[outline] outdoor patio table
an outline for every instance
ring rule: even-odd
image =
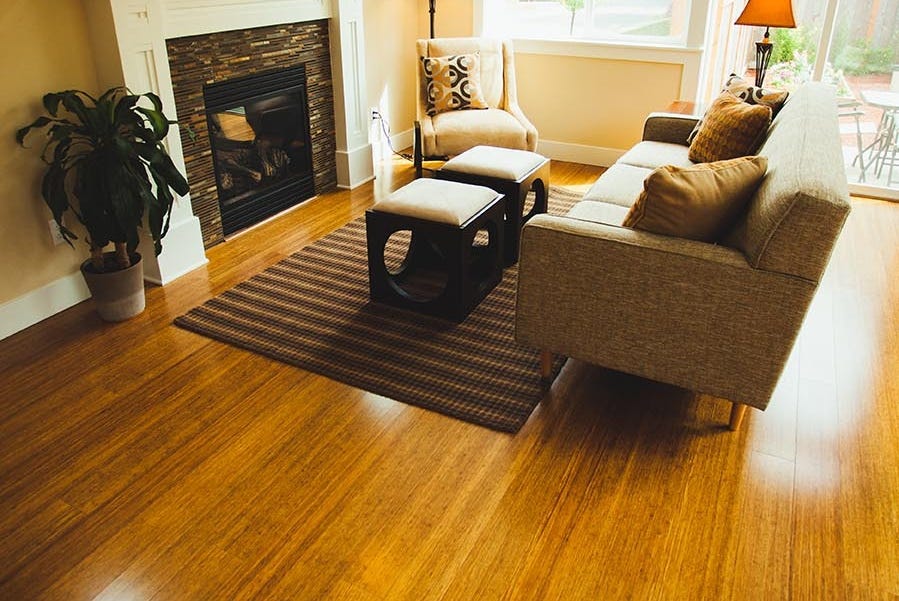
[[[885,164],[889,166],[887,181],[888,187],[892,182],[893,167],[897,165],[897,146],[899,146],[897,126],[896,120],[899,115],[899,92],[884,90],[861,90],[860,94],[865,103],[883,110],[875,140],[869,147],[873,152],[868,164],[873,165],[875,174],[879,177]]]

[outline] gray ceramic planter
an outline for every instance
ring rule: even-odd
[[[83,262],[81,266],[81,271],[94,300],[97,311],[104,321],[114,322],[126,320],[141,313],[145,307],[145,295],[143,279],[143,268],[140,255],[136,252],[132,257],[132,265],[124,270],[97,273],[93,271],[90,260]],[[111,253],[104,253],[104,257],[113,255]]]

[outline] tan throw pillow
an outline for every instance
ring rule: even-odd
[[[426,112],[432,116],[441,112],[464,109],[479,109],[488,108],[480,86],[480,63],[478,53],[438,57],[421,57],[425,80],[427,105]]]
[[[732,73],[725,82],[724,91],[728,91],[747,103],[752,104],[758,104],[769,106],[772,110],[772,118],[776,116],[787,100],[789,93],[785,91],[771,90],[757,87],[743,78],[737,75]]]
[[[624,219],[624,226],[660,234],[710,242],[719,240],[730,231],[764,177],[767,169],[767,158],[762,156],[751,156],[685,167],[668,165],[657,168],[644,180],[644,189]]]
[[[762,105],[751,105],[744,102],[729,92],[724,92],[715,99],[709,108],[697,133],[689,147],[688,159],[696,163],[719,161],[754,154],[763,140],[770,125],[772,112],[770,107]]]

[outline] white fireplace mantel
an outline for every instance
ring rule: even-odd
[[[372,152],[368,137],[368,121],[364,103],[365,75],[362,0],[87,0],[87,8],[101,87],[124,84],[137,93],[152,91],[160,96],[168,116],[177,119],[166,45],[167,39],[225,31],[323,19],[330,19],[331,54],[335,105],[337,181],[340,187],[353,188],[373,178]],[[145,260],[145,279],[163,285],[206,263],[199,221],[193,214],[189,196],[178,200],[172,212],[169,232],[163,242],[163,251],[155,260],[151,245],[142,249]],[[180,137],[174,128],[166,141],[174,163],[186,173]]]

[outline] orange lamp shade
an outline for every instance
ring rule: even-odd
[[[791,0],[749,0],[742,12],[734,23],[740,25],[791,28],[796,28]]]

